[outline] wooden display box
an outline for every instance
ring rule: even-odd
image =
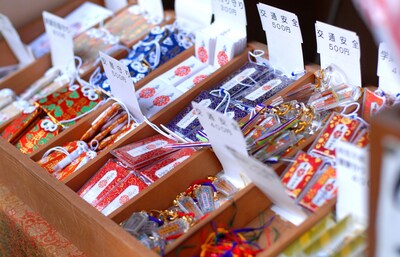
[[[62,182],[58,181],[49,175],[45,170],[35,163],[47,149],[79,138],[105,107],[105,106],[85,117],[53,139],[46,145],[29,156],[23,155],[15,147],[0,139],[0,163],[3,167],[0,171],[0,180],[5,184],[26,203],[45,218],[52,225],[79,248],[89,256],[99,257],[126,256],[157,256],[157,254],[148,249],[133,237],[123,230],[118,224],[129,217],[133,211],[168,208],[178,193],[184,191],[193,181],[217,174],[222,169],[218,160],[210,149],[204,149],[197,152],[172,171],[158,180],[124,205],[106,217],[78,196],[75,192],[88,181],[106,162],[112,156],[110,151],[119,147],[156,134],[156,132],[146,124],[142,124],[108,149],[102,151],[99,155]],[[259,191],[253,184],[249,184],[234,196],[233,200],[225,204],[194,226],[184,235],[168,246],[166,252],[167,256],[174,256],[178,248],[185,245],[196,245],[181,252],[185,256],[199,253],[201,236],[211,231],[211,221],[227,224],[235,211],[232,201],[238,209],[234,224],[236,228],[245,226],[257,217],[259,213],[268,209],[271,205],[270,200]],[[247,62],[247,50],[237,57],[152,117],[151,121],[156,124],[165,124],[171,120],[203,90],[210,88]],[[333,208],[332,203],[314,213],[299,227],[289,227],[277,242],[260,256],[276,256],[300,235],[322,219]],[[135,85],[138,89],[151,80],[194,54],[195,49],[191,48],[164,65]],[[315,80],[313,73],[307,73],[300,79],[280,93],[281,94]],[[290,155],[294,155],[297,151],[306,147],[313,141],[315,135],[291,150]],[[249,44],[249,49],[261,48],[266,46],[258,44]],[[277,171],[282,172],[283,165],[274,165]]]

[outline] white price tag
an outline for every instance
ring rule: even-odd
[[[337,216],[339,220],[344,218],[350,214],[358,220],[361,224],[368,225],[368,215],[369,175],[368,166],[369,160],[368,153],[366,148],[360,148],[347,142],[340,141],[337,145],[336,150],[336,165],[338,189],[337,212]]]
[[[17,58],[20,64],[28,64],[34,61],[34,56],[30,53],[22,42],[17,32],[8,18],[8,17],[0,13],[0,31],[4,37],[14,54]]]
[[[345,81],[350,84],[356,86],[361,86],[360,52],[360,44],[358,36],[354,32],[343,29],[324,23],[317,21],[315,25],[317,44],[317,51],[320,55],[321,64],[321,68],[325,68],[334,63],[341,71],[345,77]]]
[[[43,12],[43,16],[46,32],[49,38],[51,51],[51,57],[53,66],[62,69],[69,67],[75,66],[74,59],[73,42],[73,38],[70,27],[67,22],[63,19],[57,16],[47,12]]]
[[[207,26],[211,23],[212,15],[212,4],[211,0],[204,0],[200,1],[196,0],[175,0],[175,7],[176,21],[186,27],[191,31]]]
[[[128,5],[128,1],[126,0],[105,0],[105,4],[106,8],[110,10],[115,13],[116,12],[121,9],[127,6]]]
[[[399,163],[400,155],[400,144],[399,139],[388,137],[381,143],[384,147],[381,170],[380,186],[378,199],[376,223],[375,230],[376,228],[376,251],[374,256],[391,257],[398,257],[400,250],[400,237],[397,235],[400,228],[400,161]]]
[[[138,5],[144,9],[150,16],[152,18],[157,18],[161,20],[164,20],[164,12],[163,5],[161,0],[138,0]]]
[[[107,77],[109,81],[112,95],[124,103],[135,118],[139,122],[143,122],[144,118],[142,113],[136,96],[133,82],[128,69],[126,66],[117,60],[102,52],[99,52],[101,61],[105,71]]]
[[[379,77],[379,87],[386,93],[395,95],[400,92],[400,67],[395,60],[395,56],[394,55],[386,43],[380,43],[379,47],[378,56],[378,65],[377,74]]]
[[[215,153],[223,166],[224,172],[232,181],[237,187],[244,187],[243,175],[244,176],[243,170],[239,167],[230,153],[226,149],[225,145],[226,145],[247,156],[247,149],[245,140],[239,126],[236,121],[219,112],[206,107],[193,101],[192,104],[199,120],[207,135]]]
[[[303,42],[299,22],[297,16],[294,14],[265,4],[259,3],[257,6],[264,31],[266,32],[268,47],[269,58],[271,65],[281,71],[288,76],[292,76],[293,73],[297,73],[304,70],[304,65],[302,47]]]
[[[276,206],[272,208],[289,221],[296,225],[300,225],[308,216],[302,211],[300,207],[295,204],[293,199],[290,198],[286,192],[284,187],[279,177],[274,170],[255,159],[239,152],[232,148],[228,147],[226,149],[234,156],[235,164],[245,171],[249,178]]]
[[[246,34],[247,19],[246,16],[245,5],[243,0],[213,0],[213,10],[215,22],[222,23],[226,24],[226,27],[241,31],[240,35],[241,34]]]

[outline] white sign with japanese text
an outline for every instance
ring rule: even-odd
[[[75,67],[74,57],[73,42],[73,36],[70,28],[66,20],[57,16],[52,14],[45,11],[43,14],[43,18],[45,26],[46,32],[49,38],[51,51],[51,58],[53,66],[62,69],[62,70],[68,67]]]
[[[264,31],[266,32],[269,58],[271,65],[282,72],[289,77],[304,70],[304,65],[302,47],[303,42],[299,22],[297,16],[294,14],[265,4],[259,3],[257,6]]]
[[[246,143],[240,128],[236,121],[219,112],[206,107],[201,104],[192,101],[192,104],[199,120],[205,131],[215,153],[223,166],[224,172],[232,181],[237,187],[244,187],[243,178],[244,174],[242,168],[238,166],[230,152],[226,150],[225,144],[226,145],[247,156],[247,150]]]
[[[360,45],[359,38],[356,33],[324,23],[317,21],[315,25],[317,44],[317,51],[320,55],[320,60],[321,68],[325,68],[332,64],[336,65],[337,71],[341,73],[347,83],[356,86],[361,86],[362,82],[361,81],[360,54]]]
[[[103,66],[110,85],[112,95],[116,98],[123,102],[138,122],[141,122],[145,119],[142,113],[135,93],[135,88],[127,66],[123,64],[117,60],[102,52],[99,52],[101,61]]]
[[[214,18],[216,23],[223,23],[227,25],[225,27],[240,31],[240,34],[246,34],[246,29],[247,21],[244,0],[213,0],[213,8]]]
[[[358,220],[361,224],[368,225],[368,211],[369,179],[369,172],[368,168],[369,158],[368,152],[366,148],[361,148],[347,142],[341,141],[337,143],[336,150],[336,165],[338,188],[337,208],[336,209],[338,220],[341,220],[350,214]]]
[[[210,24],[212,19],[212,0],[204,0],[200,1],[194,0],[175,0],[175,13],[177,23],[189,28],[190,31],[196,30],[206,26]]]
[[[110,10],[115,13],[116,12],[120,10],[128,5],[128,0],[105,0],[105,4],[106,8]]]
[[[395,56],[394,55],[386,43],[380,43],[379,47],[378,64],[377,74],[379,77],[379,88],[385,92],[394,95],[400,93],[400,67],[395,60]]]
[[[161,0],[138,0],[138,5],[144,9],[149,15],[152,19],[157,18],[161,21],[162,20],[164,19],[164,11],[163,4]]]

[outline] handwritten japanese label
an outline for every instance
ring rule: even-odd
[[[45,26],[46,32],[49,38],[51,51],[51,57],[53,66],[62,69],[73,66],[75,66],[74,59],[73,42],[73,38],[72,33],[68,24],[64,19],[47,12],[43,12],[43,18]]]
[[[246,33],[247,17],[246,19],[245,5],[243,0],[213,0],[213,9],[215,20],[215,22],[221,23],[220,22],[227,24],[227,27],[231,27],[237,30],[244,30],[244,33]]]
[[[22,42],[17,32],[8,18],[8,17],[0,13],[0,31],[4,37],[8,44],[11,49],[18,60],[21,64],[28,64],[34,61],[34,57],[32,55],[26,48]]]
[[[268,45],[268,51],[271,65],[282,71],[282,72],[288,76],[292,76],[292,73],[297,73],[304,70],[303,54],[302,49],[302,37],[299,22],[297,17],[295,14],[264,4],[260,3],[257,5],[263,28],[266,33]],[[283,44],[286,47],[282,47]]]
[[[342,219],[351,213],[355,217],[362,223],[367,225],[368,219],[368,203],[369,181],[368,164],[369,160],[366,148],[360,148],[350,143],[341,141],[337,143],[336,152],[336,164],[337,174],[338,190],[337,213],[338,219]]]
[[[380,43],[379,47],[378,56],[378,67],[377,74],[379,77],[379,86],[385,93],[394,94],[400,93],[400,66],[395,60],[393,53],[386,43]]]
[[[356,33],[317,21],[315,25],[317,44],[317,52],[320,53],[321,65],[322,68],[326,68],[331,64],[335,64],[341,71],[346,78],[348,83],[357,86],[361,86],[360,54],[360,44],[359,39]]]
[[[112,11],[112,12],[116,12],[121,9],[127,6],[128,5],[128,1],[126,0],[105,0],[105,4],[106,8]]]
[[[137,121],[142,122],[144,118],[139,105],[135,92],[135,88],[128,69],[124,64],[106,54],[99,52],[101,61],[110,84],[111,90],[112,95],[124,103],[132,114],[137,120]]]
[[[154,18],[158,18],[161,19],[160,21],[164,19],[164,12],[163,5],[161,0],[138,0],[138,4],[148,13],[150,17]]]
[[[198,29],[206,26],[210,24],[212,19],[212,0],[204,0],[200,1],[194,0],[175,0],[175,12],[176,20],[179,24],[183,24],[187,25],[192,30]]]
[[[205,131],[214,150],[224,169],[225,174],[229,177],[236,186],[240,187],[244,186],[242,181],[244,174],[242,169],[236,164],[231,154],[226,149],[225,144],[233,148],[237,151],[247,156],[247,149],[245,140],[237,122],[225,115],[221,113],[194,102],[192,104],[199,120]]]

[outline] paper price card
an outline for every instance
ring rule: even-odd
[[[246,29],[247,21],[246,16],[245,5],[243,0],[213,0],[213,9],[215,20],[215,22],[221,22],[229,25],[226,27],[231,27],[235,29],[242,30],[246,33]]]
[[[304,65],[302,47],[302,37],[299,22],[297,16],[294,14],[265,4],[259,3],[257,6],[264,31],[266,32],[268,45],[268,51],[271,65],[281,71],[288,76],[292,76],[292,74],[300,72],[304,70]]]
[[[379,77],[379,88],[383,90],[386,94],[387,93],[395,95],[400,92],[400,65],[395,61],[395,57],[393,53],[386,43],[380,43],[379,47],[378,56],[378,65],[377,74]]]
[[[181,23],[193,30],[209,25],[211,23],[212,13],[212,0],[204,0],[200,1],[194,0],[175,0],[175,7],[176,19],[179,25]]]
[[[317,21],[315,25],[317,44],[317,51],[320,55],[321,63],[321,68],[325,68],[332,64],[335,64],[338,70],[343,76],[345,81],[350,84],[356,86],[361,86],[360,52],[360,44],[359,39],[356,33]]]
[[[8,18],[8,17],[0,13],[0,31],[4,37],[8,44],[11,49],[18,60],[21,64],[28,64],[34,61],[34,59],[32,55],[26,48],[22,42],[17,32]]]
[[[107,77],[109,81],[112,95],[124,103],[135,118],[138,122],[142,122],[145,119],[142,113],[135,93],[135,88],[128,69],[126,65],[123,64],[117,60],[104,53],[100,52],[100,58],[105,71]]]
[[[64,69],[71,66],[75,67],[74,59],[73,42],[73,36],[70,28],[67,22],[63,19],[57,16],[47,12],[43,12],[43,18],[45,26],[46,32],[49,38],[51,51],[51,57],[53,66],[62,69]]]
[[[374,256],[395,257],[400,257],[400,238],[397,233],[400,229],[400,161],[400,142],[397,138],[388,137],[383,140],[382,144],[384,149],[383,153],[381,171],[380,186],[378,199],[376,223],[376,251]]]
[[[128,1],[126,0],[105,0],[105,4],[106,8],[112,11],[112,12],[116,12],[121,9],[127,6],[128,5]]]
[[[246,143],[239,126],[236,121],[219,112],[208,108],[198,103],[192,102],[196,114],[207,135],[215,153],[223,166],[225,174],[229,177],[236,186],[243,187],[244,183],[243,179],[244,174],[242,169],[238,166],[230,153],[226,149],[225,145],[226,145],[245,155],[247,155]]]
[[[138,2],[139,6],[146,10],[147,13],[153,18],[160,18],[162,21],[164,18],[164,12],[163,5],[161,0],[138,0]]]
[[[353,216],[362,224],[367,224],[368,220],[368,201],[369,190],[368,153],[366,148],[360,148],[347,142],[338,142],[336,150],[336,163],[338,187],[337,214],[339,220],[344,218],[349,215]]]
[[[245,171],[249,178],[275,205],[272,209],[280,215],[294,224],[299,226],[308,216],[302,211],[300,207],[295,204],[293,199],[290,198],[286,192],[281,180],[274,170],[255,159],[235,150],[234,148],[227,146],[225,151],[228,151],[234,156],[235,164]]]

